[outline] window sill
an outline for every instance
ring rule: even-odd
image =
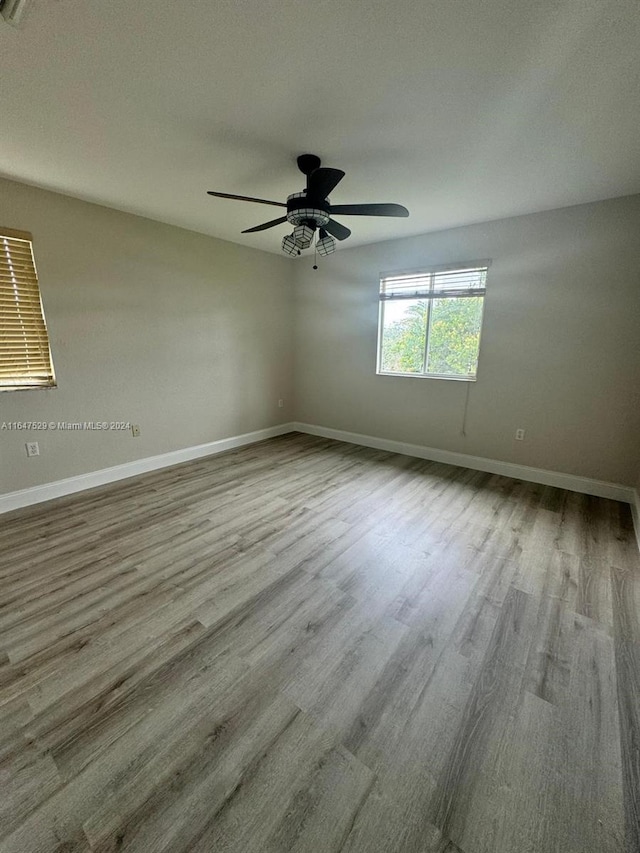
[[[57,383],[52,385],[24,385],[6,386],[0,387],[0,393],[6,392],[23,391],[49,391],[58,388]]]
[[[376,371],[376,375],[380,376],[406,378],[429,379],[446,380],[458,382],[477,382],[477,376],[462,376],[448,375],[432,374],[410,373],[400,373],[392,372]]]

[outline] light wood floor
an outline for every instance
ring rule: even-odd
[[[107,851],[223,853],[608,853],[640,850],[640,566],[627,505],[307,436],[291,435],[227,454],[187,464],[0,518],[0,760],[0,850],[4,853]]]

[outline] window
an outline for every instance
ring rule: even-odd
[[[378,346],[378,373],[407,376],[421,376],[451,379],[475,380],[476,376],[486,279],[489,261],[437,268],[408,274],[391,274],[381,277]]]
[[[32,248],[31,234],[0,228],[0,391],[56,386],[49,343]]]

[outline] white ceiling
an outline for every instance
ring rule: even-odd
[[[248,236],[239,231],[278,216],[276,208],[207,197],[207,189],[281,200],[304,185],[294,157],[308,151],[348,173],[331,197],[334,203],[397,202],[410,207],[410,219],[343,218],[353,231],[350,245],[640,192],[640,8],[635,0],[217,0],[33,0],[19,29],[0,23],[0,173],[5,176],[270,251],[277,251],[286,226]]]

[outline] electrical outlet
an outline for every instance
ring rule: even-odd
[[[25,444],[26,452],[28,457],[32,457],[39,456],[39,442],[28,442]]]
[[[516,431],[515,435],[515,439],[520,441],[524,440],[525,436],[525,429],[519,427]]]
[[[132,437],[139,437],[141,434],[140,426],[136,424],[135,424],[131,426]]]
[[[279,408],[283,408],[284,406],[284,401],[283,399],[279,399],[278,402],[278,406]]]

